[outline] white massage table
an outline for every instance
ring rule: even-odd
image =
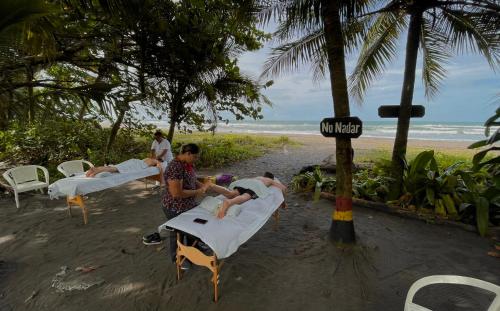
[[[143,178],[147,178],[160,181],[160,169],[157,167],[146,167],[148,168],[126,173],[101,173],[93,177],[85,177],[84,173],[74,176],[61,179],[48,186],[48,194],[52,199],[56,199],[62,196],[66,196],[69,214],[71,217],[71,204],[77,205],[82,209],[84,225],[88,223],[87,210],[83,200],[83,196],[90,193],[96,192],[121,185],[134,180]]]
[[[217,303],[218,295],[218,285],[219,273],[222,263],[217,261],[228,257],[235,253],[240,246],[251,238],[267,221],[274,214],[277,223],[279,219],[279,213],[278,209],[284,202],[284,198],[281,190],[273,186],[269,187],[270,194],[264,198],[259,198],[254,200],[250,200],[242,204],[240,214],[234,217],[226,216],[222,219],[217,218],[207,210],[198,206],[186,212],[185,212],[161,225],[158,230],[171,230],[173,229],[185,232],[198,238],[211,248],[215,254],[211,255],[205,255],[193,245],[184,245],[177,234],[177,279],[180,280],[181,276],[181,266],[186,257],[194,264],[207,267],[213,273],[212,280],[214,287],[214,299]],[[197,218],[208,220],[204,225],[193,221]]]

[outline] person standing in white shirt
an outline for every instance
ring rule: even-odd
[[[163,133],[159,130],[157,130],[154,134],[154,140],[151,147],[151,158],[156,159],[161,162],[165,162],[164,167],[173,159],[173,155],[171,150],[171,146],[168,140],[163,137]]]

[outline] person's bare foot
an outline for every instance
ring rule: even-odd
[[[224,217],[225,217],[228,207],[229,204],[228,201],[225,200],[221,205],[218,210],[217,218],[222,219]]]
[[[96,171],[95,167],[91,167],[86,173],[86,175],[85,173],[86,177],[94,177],[96,175]]]

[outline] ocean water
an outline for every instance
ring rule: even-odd
[[[415,121],[410,124],[409,139],[434,140],[457,141],[475,141],[485,139],[483,123],[447,122],[433,122]],[[320,120],[316,121],[262,121],[232,121],[227,124],[220,123],[217,128],[217,132],[254,133],[291,134],[321,135],[320,130]],[[362,137],[395,138],[396,130],[397,126],[396,121],[365,121],[363,124],[363,132]]]
[[[457,141],[475,141],[485,139],[483,123],[475,122],[436,122],[414,121],[410,123],[409,139],[432,140]],[[219,123],[217,127],[217,132],[224,133],[247,133],[252,134],[263,133],[288,135],[286,134],[302,135],[321,135],[320,130],[320,124],[321,120],[313,121],[296,121],[245,120],[241,121],[231,121],[227,124],[223,123]],[[395,138],[396,130],[397,126],[395,121],[364,121],[362,137]],[[156,124],[160,127],[167,127],[168,123],[158,122],[150,122]]]

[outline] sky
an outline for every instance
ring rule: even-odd
[[[424,117],[417,120],[437,122],[483,122],[492,115],[499,105],[498,95],[500,91],[500,75],[492,70],[485,59],[478,55],[462,55],[452,57],[449,63],[445,65],[447,76],[442,82],[440,92],[430,100],[425,98],[424,89],[421,80],[421,53],[419,57],[413,103],[415,105],[425,105],[426,113]],[[318,83],[313,83],[312,74],[306,64],[298,71],[273,78],[274,84],[268,89],[263,92],[273,103],[273,107],[267,107],[263,109],[264,120],[320,120],[326,117],[333,117],[333,107],[329,80],[324,80]],[[400,42],[398,58],[386,68],[385,73],[380,76],[376,83],[372,84],[365,96],[364,102],[360,105],[351,100],[351,116],[357,116],[364,121],[373,121],[388,120],[379,118],[377,112],[379,105],[399,105],[404,68],[404,42]],[[240,56],[238,63],[242,72],[250,75],[255,78],[259,77],[263,69],[263,65],[270,54],[273,45],[269,43],[257,52],[248,52]],[[351,74],[357,59],[357,55],[352,55],[346,59],[347,73]]]

